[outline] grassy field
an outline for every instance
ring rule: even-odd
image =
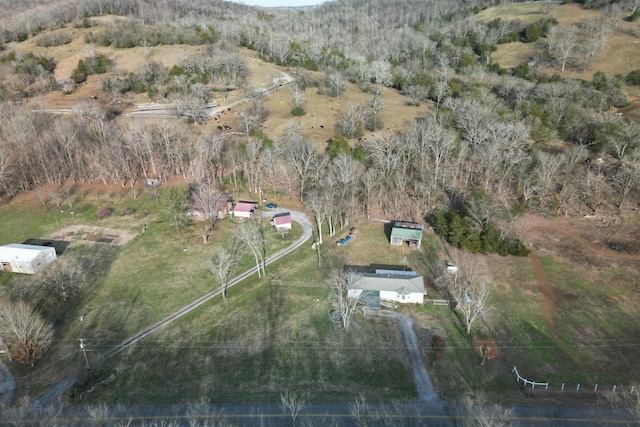
[[[587,68],[583,69],[577,50],[573,54],[562,77],[569,77],[590,80],[595,72],[602,71],[608,75],[625,75],[631,71],[640,68],[640,57],[637,53],[637,44],[640,33],[637,23],[619,20],[610,36],[604,50],[598,54]],[[488,22],[499,17],[504,21],[519,20],[524,26],[545,18],[556,17],[559,27],[568,27],[572,25],[577,25],[589,18],[597,18],[601,16],[601,12],[595,9],[584,9],[581,4],[573,3],[554,6],[546,16],[542,11],[541,2],[520,2],[490,7],[480,12],[475,18],[480,22]],[[497,51],[492,54],[493,61],[508,69],[538,57],[546,48],[547,40],[543,38],[536,42],[527,44],[516,42],[497,45]],[[560,74],[560,69],[552,68],[541,63],[542,70],[550,75],[554,73]]]
[[[0,215],[7,225],[0,234],[1,243],[23,242],[31,238],[52,238],[60,229],[74,225],[82,227],[98,226],[115,228],[137,235],[132,241],[121,247],[105,244],[73,241],[61,256],[71,255],[75,252],[95,251],[101,265],[99,269],[101,276],[93,279],[93,287],[74,309],[74,316],[64,324],[57,325],[58,334],[54,345],[38,364],[35,370],[26,367],[14,366],[25,380],[21,384],[23,393],[38,394],[43,388],[61,378],[82,362],[82,355],[77,350],[77,338],[84,338],[91,347],[90,357],[108,349],[125,338],[165,317],[186,304],[219,286],[207,265],[215,249],[229,240],[236,226],[230,219],[220,221],[210,238],[210,243],[204,245],[195,225],[189,226],[178,234],[163,217],[163,208],[151,196],[150,192],[144,191],[135,200],[120,190],[111,195],[101,191],[90,193],[80,201],[67,205],[39,207],[35,192],[20,197],[14,202],[0,208]],[[301,234],[301,228],[295,224],[293,230],[284,236],[268,231],[268,255],[294,242]],[[1,274],[0,296],[9,296],[13,289],[28,278],[24,276]],[[234,276],[254,266],[253,257],[245,253],[235,269]],[[114,210],[113,216],[99,221],[95,214],[97,207],[111,206]],[[136,214],[129,216],[119,214],[125,208],[136,208]],[[148,226],[145,233],[141,233],[144,223]],[[48,372],[45,376],[34,374]]]
[[[96,355],[217,286],[206,265],[215,247],[226,240],[236,224],[222,220],[207,246],[192,226],[179,235],[162,218],[157,202],[144,191],[133,201],[132,194],[101,188],[97,193],[88,191],[68,206],[42,205],[33,191],[0,208],[0,217],[7,226],[0,235],[0,242],[8,243],[40,236],[54,236],[57,231],[75,223],[123,229],[137,236],[123,247],[75,242],[66,251],[100,250],[103,276],[95,279],[95,288],[75,311],[86,316],[61,325],[54,346],[35,367],[12,365],[23,395],[33,396],[85,362],[77,346],[77,338],[87,339],[90,360],[99,375],[93,381],[73,390],[78,402],[184,402],[204,398],[222,402],[277,400],[281,392],[309,390],[310,401],[348,401],[362,393],[370,400],[414,400],[415,390],[398,326],[388,319],[357,317],[352,331],[346,335],[327,316],[331,306],[315,253],[308,246],[269,267],[266,279],[251,278],[231,289],[227,301],[218,298],[101,366]],[[619,384],[635,380],[630,374],[638,348],[634,337],[640,328],[635,311],[638,301],[635,275],[640,262],[597,256],[567,239],[538,234],[540,267],[530,258],[477,256],[486,266],[492,289],[492,312],[474,325],[472,337],[464,335],[458,316],[447,307],[426,305],[399,308],[415,318],[422,352],[437,389],[445,399],[478,390],[499,401],[519,401],[525,397],[510,371],[515,366],[528,378],[552,383]],[[389,246],[383,222],[358,221],[354,242],[337,248],[332,241],[347,234],[345,230],[326,240],[322,255],[324,269],[331,259],[340,258],[352,265],[382,264],[405,265],[432,279],[429,257],[442,260],[442,246],[439,238],[426,230],[421,251]],[[481,357],[474,345],[479,338],[496,340],[497,355],[480,368]],[[432,364],[431,338],[436,333],[445,339],[444,355]],[[7,297],[22,277],[0,275],[0,292]],[[115,372],[117,380],[90,394],[78,397],[87,387]],[[273,232],[270,251],[294,241],[300,229],[283,239]],[[114,216],[100,221],[95,217],[96,208],[109,205],[114,208]],[[252,266],[252,259],[247,256],[237,268],[238,272]],[[135,215],[123,216],[118,213],[127,207],[136,209]],[[609,231],[606,238],[624,243],[618,235]],[[431,286],[427,297],[442,298]],[[541,274],[549,286],[541,288]],[[144,223],[149,225],[144,235],[140,232]],[[592,237],[592,245],[603,243]]]

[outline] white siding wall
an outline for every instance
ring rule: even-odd
[[[249,212],[235,212],[234,210],[233,215],[234,217],[249,218],[251,217],[251,213]]]
[[[405,294],[401,295],[394,291],[380,291],[380,299],[385,300],[395,301],[401,303],[418,303],[422,304],[424,299],[424,295],[420,293],[415,293]]]
[[[401,303],[417,303],[422,304],[424,300],[424,294],[418,293],[411,293],[407,295],[400,295],[394,291],[380,291],[380,297],[382,300],[393,301]],[[348,292],[348,296],[354,298],[359,297],[363,290],[357,289],[350,289]]]

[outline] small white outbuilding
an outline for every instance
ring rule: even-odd
[[[23,244],[9,244],[0,247],[0,270],[4,271],[28,274],[35,274],[41,268],[57,259],[56,251],[54,247]]]

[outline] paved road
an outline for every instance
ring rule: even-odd
[[[16,384],[13,376],[10,370],[0,361],[0,406],[10,403],[12,401],[15,390]]]
[[[79,407],[61,408],[60,412],[31,411],[20,425],[29,426],[64,425],[109,426],[125,425],[140,426],[144,420],[150,425],[177,425],[182,426],[203,425],[226,425],[236,427],[277,427],[291,425],[291,416],[283,412],[278,403],[254,403],[250,404],[217,404],[199,405],[196,411],[190,410],[184,405],[135,405],[112,407],[100,422],[91,416],[87,408]],[[375,426],[459,426],[461,414],[456,415],[455,404],[444,408],[425,401],[402,404],[368,403],[360,418],[353,415],[349,403],[307,403],[301,411],[296,424],[301,425],[348,427],[366,425]],[[514,408],[514,415],[507,420],[502,419],[500,425],[555,427],[562,426],[571,427],[636,425],[632,417],[617,413],[606,407],[520,406]],[[473,425],[497,425],[500,421],[478,420]],[[474,418],[473,414],[463,418]]]
[[[162,320],[141,331],[104,353],[102,357],[106,360],[115,356],[136,343],[155,333],[166,326],[204,304],[220,294],[221,290],[219,288],[206,294]],[[80,379],[83,374],[83,368],[70,375],[51,388],[32,403],[34,408],[42,408],[57,403],[59,398],[75,383]],[[292,252],[303,245],[311,238],[313,230],[312,224],[303,212],[288,210],[291,214],[293,220],[302,226],[303,232],[300,238],[292,245],[274,254],[266,260],[265,265],[268,265]],[[229,288],[257,272],[257,267],[254,267],[231,280],[228,285]],[[284,212],[288,211],[284,209],[278,209],[273,211],[273,213]],[[271,215],[271,213],[266,213],[262,215]]]

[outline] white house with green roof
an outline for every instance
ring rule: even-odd
[[[390,244],[394,246],[401,246],[406,242],[411,248],[420,248],[423,230],[423,225],[414,223],[404,222],[395,222],[391,231],[390,240]]]

